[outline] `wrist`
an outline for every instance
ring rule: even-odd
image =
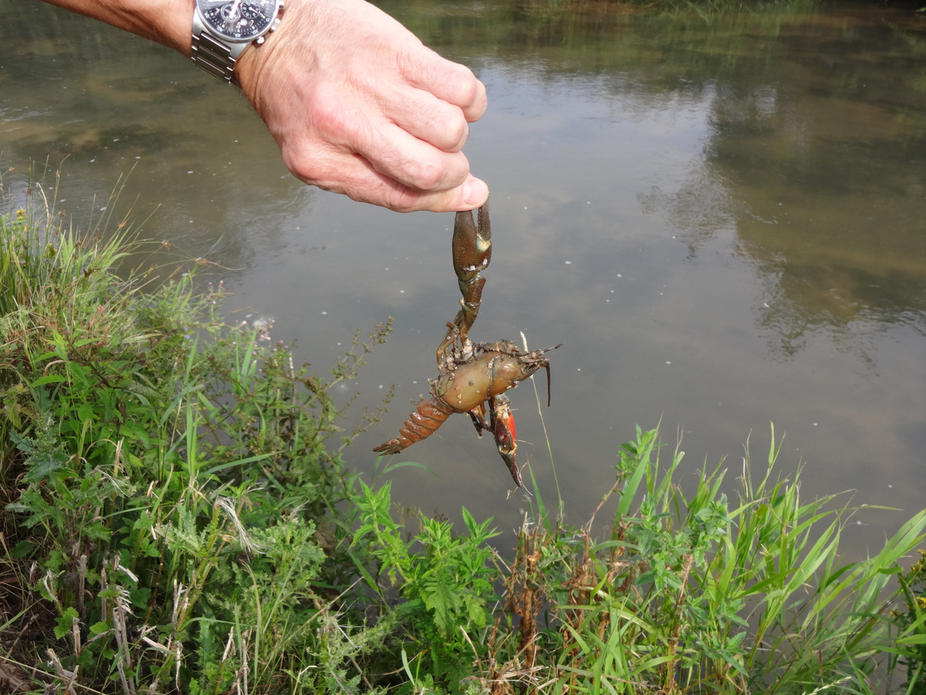
[[[186,56],[191,54],[192,15],[195,10],[195,0],[139,0],[133,0],[132,5],[141,5],[144,12],[151,12],[149,24],[154,34],[147,37],[174,49]],[[152,11],[151,6],[157,8]]]
[[[298,0],[285,0],[285,9],[281,11],[278,27],[263,36],[264,39],[260,45],[251,45],[241,54],[236,63],[234,71],[234,80],[250,100],[255,103],[257,86],[266,67],[274,61],[274,56],[280,49],[281,44],[286,42],[286,35],[296,31],[295,27],[300,21],[299,16],[305,9],[307,4]]]

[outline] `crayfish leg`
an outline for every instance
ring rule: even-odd
[[[489,420],[487,417],[487,412],[486,403],[483,402],[468,412],[468,414],[476,430],[478,438],[481,438],[483,431],[492,431],[492,427]]]

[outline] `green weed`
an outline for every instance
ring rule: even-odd
[[[898,531],[873,558],[857,563],[839,565],[838,539],[850,509],[829,499],[801,503],[797,476],[790,482],[775,475],[778,452],[774,439],[759,483],[752,482],[753,466],[746,455],[738,502],[730,503],[723,491],[723,470],[702,471],[694,492],[686,495],[672,480],[683,456],[677,449],[666,466],[659,459],[657,432],[638,430],[637,440],[621,448],[615,486],[604,496],[618,499],[608,540],[594,541],[590,524],[580,529],[526,524],[520,533],[518,555],[506,582],[506,604],[521,623],[489,661],[508,665],[508,678],[499,670],[494,681],[516,680],[526,692],[716,692],[822,692],[839,684],[840,692],[871,692],[889,676],[878,670],[894,644],[883,601],[899,561],[923,539],[926,511],[919,512]],[[486,684],[491,692],[510,692],[505,688]]]
[[[357,339],[326,381],[293,364],[291,352],[254,327],[227,327],[215,316],[223,288],[197,291],[191,274],[181,275],[149,292],[139,292],[140,278],[116,275],[116,265],[131,250],[120,232],[104,241],[77,234],[52,213],[41,219],[24,210],[2,220],[0,250],[4,304],[0,324],[0,400],[6,416],[0,430],[0,494],[4,503],[2,519],[2,676],[23,692],[53,684],[66,691],[218,693],[237,688],[249,692],[348,692],[364,680],[356,661],[389,625],[368,629],[343,625],[330,558],[335,538],[326,517],[344,497],[347,483],[337,455],[325,443],[335,435],[351,438],[335,424],[339,412],[326,393],[331,384],[351,376],[371,346],[384,340],[390,326],[377,327],[366,344]]]
[[[926,692],[926,550],[920,549],[919,558],[900,578],[901,590],[897,603],[904,607],[891,610],[891,616],[897,628],[897,639],[891,651],[896,659],[906,670],[907,678],[904,693],[921,695]]]
[[[401,635],[403,660],[408,669],[407,651],[414,651],[413,661],[416,666],[422,661],[427,664],[428,683],[457,683],[471,673],[469,663],[473,658],[485,655],[484,645],[487,627],[492,623],[496,595],[492,582],[500,574],[492,562],[496,554],[487,542],[499,533],[489,528],[491,521],[478,523],[464,507],[462,511],[466,534],[454,536],[450,522],[418,515],[419,531],[408,543],[402,539],[403,530],[391,515],[390,484],[386,484],[375,491],[362,481],[358,481],[359,491],[353,499],[359,513],[359,521],[351,547],[367,546],[374,566],[369,568],[357,559],[358,568],[384,606],[389,606],[388,592],[395,589],[403,599],[396,609],[398,619],[411,626],[406,634]]]

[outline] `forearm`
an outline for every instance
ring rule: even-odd
[[[170,47],[186,55],[191,53],[191,34],[194,0],[43,0],[49,3],[99,20]]]

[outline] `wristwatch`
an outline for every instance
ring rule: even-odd
[[[196,0],[192,36],[192,60],[209,73],[228,82],[233,81],[235,64],[245,49],[252,44],[259,45],[265,41],[266,35],[277,28],[283,10],[284,0]]]

